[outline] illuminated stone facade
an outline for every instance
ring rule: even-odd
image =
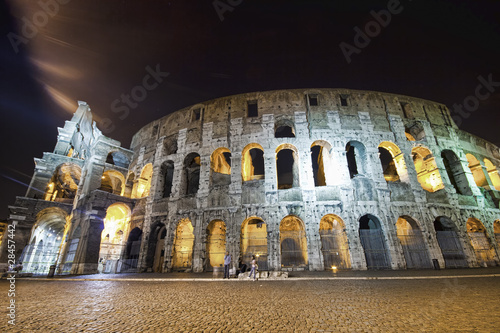
[[[120,143],[104,136],[92,121],[90,107],[81,101],[74,117],[61,128],[55,150],[38,159],[30,187],[25,197],[18,197],[11,209],[10,221],[17,221],[16,243],[26,271],[43,274],[57,261],[57,273],[68,274],[127,272],[211,271],[222,264],[225,251],[232,253],[234,266],[241,260],[248,264],[252,255],[257,255],[260,271],[346,269],[388,269],[491,266],[499,264],[500,210],[499,148],[457,128],[444,104],[393,94],[342,89],[300,89],[250,93],[220,98],[185,108],[144,126],[133,138],[130,149],[120,148]],[[1,260],[7,262],[5,249]]]

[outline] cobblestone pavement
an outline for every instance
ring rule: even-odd
[[[345,332],[498,332],[500,328],[500,277],[469,277],[446,279],[376,280],[312,280],[252,281],[224,280],[214,282],[206,281],[102,281],[16,280],[16,326],[7,324],[6,309],[9,299],[7,293],[9,285],[5,279],[0,281],[0,302],[2,317],[0,324],[0,332]]]

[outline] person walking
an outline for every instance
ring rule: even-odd
[[[227,277],[229,280],[229,268],[231,261],[231,256],[227,250],[225,257],[224,255],[224,280]]]
[[[256,279],[256,275],[257,265],[255,255],[252,255],[252,259],[250,264],[251,266],[251,270],[249,275],[248,278],[251,278],[253,272],[253,278],[254,282]]]

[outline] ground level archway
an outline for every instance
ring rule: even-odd
[[[172,270],[186,270],[191,269],[192,263],[194,240],[193,227],[189,219],[186,218],[179,221],[176,230],[172,254]]]
[[[456,228],[452,220],[445,216],[435,218],[434,226],[438,243],[441,249],[442,254],[445,261],[445,268],[467,268],[468,266],[463,248],[462,243],[456,231]]]
[[[240,249],[241,261],[248,266],[251,261],[252,255],[255,255],[260,270],[268,270],[268,265],[267,261],[268,257],[267,232],[267,225],[263,220],[257,217],[248,217],[242,224],[241,230]]]
[[[207,230],[207,240],[206,247],[207,259],[205,267],[206,271],[213,271],[213,267],[222,267],[224,264],[224,259],[226,248],[226,227],[225,223],[221,220],[214,220],[209,223]]]
[[[396,223],[397,235],[403,250],[407,268],[412,269],[417,269],[432,268],[432,265],[426,245],[423,238],[422,233],[415,220],[407,216],[400,216]]]
[[[345,230],[345,225],[341,218],[333,214],[323,216],[320,222],[320,226],[319,230],[321,242],[321,250],[323,257],[324,266],[325,270],[335,267],[339,269],[351,269],[351,264],[348,240]]]
[[[468,235],[469,235],[471,246],[473,247],[479,266],[496,266],[497,263],[496,260],[495,250],[488,237],[484,226],[481,221],[472,217],[468,219],[466,226]]]
[[[116,273],[120,271],[119,263],[123,256],[130,225],[129,225],[131,213],[130,208],[124,204],[117,203],[108,207],[104,221],[104,228],[101,234],[101,242],[100,246],[98,271],[105,273]]]
[[[56,264],[59,259],[59,254],[65,230],[67,214],[59,208],[48,208],[38,213],[36,222],[32,229],[29,245],[24,248],[20,261],[23,265],[23,272],[27,272],[39,275],[44,275],[49,273],[50,266]]]
[[[307,243],[305,230],[303,221],[297,217],[292,215],[288,215],[280,222],[280,239],[281,261],[281,267],[293,269],[302,268],[306,268],[308,262]]]
[[[390,261],[380,222],[377,218],[368,214],[363,216],[359,220],[359,233],[361,244],[364,250],[366,261],[367,269],[390,269]]]

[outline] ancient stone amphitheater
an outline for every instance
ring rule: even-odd
[[[232,253],[234,267],[256,255],[260,271],[435,268],[491,266],[499,264],[500,220],[500,179],[497,169],[500,165],[500,149],[480,138],[458,129],[445,106],[435,102],[394,94],[343,89],[298,89],[250,93],[219,98],[182,109],[146,125],[133,137],[130,149],[103,135],[93,122],[89,106],[81,101],[72,119],[60,130],[55,150],[38,159],[29,190],[11,206],[9,223],[15,223],[16,259],[22,260],[25,273],[48,274],[51,265],[56,265],[56,274],[72,274],[130,272],[211,271],[222,265],[225,251]],[[7,263],[6,241],[3,241],[2,262]]]

